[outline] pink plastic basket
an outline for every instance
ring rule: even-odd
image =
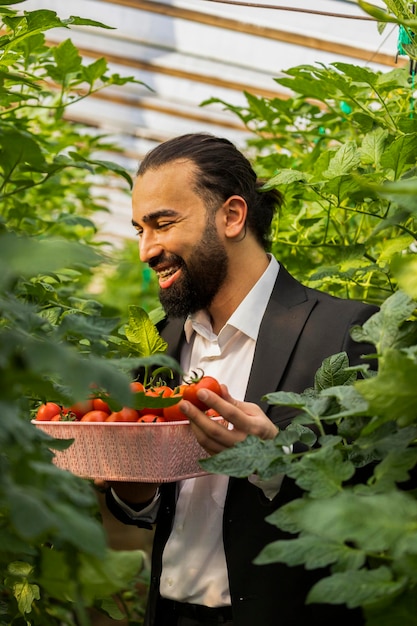
[[[189,421],[146,423],[112,422],[107,423],[42,421],[32,420],[33,424],[51,436],[58,439],[75,439],[69,448],[63,451],[55,450],[54,464],[81,477],[119,481],[154,482],[169,482],[207,474],[199,465],[199,460],[208,456],[204,449],[199,445],[192,431]],[[211,418],[217,420],[224,422],[222,418]]]

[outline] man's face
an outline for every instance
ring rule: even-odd
[[[228,257],[217,230],[214,215],[207,211],[204,201],[193,189],[193,180],[196,175],[195,168],[189,161],[176,161],[156,169],[148,171],[136,181],[133,193],[133,223],[139,234],[140,240],[139,244],[140,258],[157,272],[160,288],[160,301],[166,312],[171,316],[180,317],[204,308],[208,308],[226,278],[228,269]]]

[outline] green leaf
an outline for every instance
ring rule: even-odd
[[[322,391],[322,395],[331,397],[337,399],[340,408],[337,412],[337,417],[344,417],[352,415],[366,415],[368,410],[368,404],[361,394],[359,393],[357,389],[349,384],[340,386],[331,387]]]
[[[410,477],[409,473],[417,464],[417,449],[413,448],[402,450],[391,450],[383,460],[375,467],[374,472],[375,482],[373,486],[380,490],[388,491],[395,488],[397,483],[406,482]]]
[[[391,266],[392,271],[398,282],[400,289],[406,293],[411,298],[417,301],[417,257],[413,255],[408,256],[403,255],[395,257],[392,261]],[[417,188],[416,193],[417,195]]]
[[[77,597],[77,583],[74,579],[68,560],[67,556],[63,551],[59,551],[49,547],[42,546],[40,551],[42,568],[41,566],[39,581],[43,588],[53,597],[62,602],[69,600],[75,601]]]
[[[396,178],[398,178],[406,165],[414,165],[416,160],[417,150],[416,139],[415,134],[405,136],[399,136],[385,149],[380,161],[382,167],[388,168],[392,169]]]
[[[16,129],[12,130],[2,128],[0,158],[0,167],[6,176],[10,175],[19,164],[28,164],[42,168],[44,164],[44,157],[39,145],[35,140],[30,133]]]
[[[343,73],[343,74],[351,79],[356,83],[364,83],[369,85],[373,87],[377,84],[378,80],[378,75],[379,74],[364,66],[362,67],[360,66],[342,62],[336,62],[331,65]]]
[[[27,580],[22,582],[18,582],[13,585],[13,592],[18,604],[19,611],[23,615],[26,613],[31,613],[34,600],[40,600],[40,593],[39,586],[34,584],[30,584]]]
[[[288,447],[297,442],[301,442],[310,447],[311,447],[317,442],[317,436],[312,429],[292,421],[285,430],[280,430],[275,439],[276,444]]]
[[[382,9],[374,5],[363,0],[358,0],[358,5],[367,13],[371,16],[375,18],[378,22],[389,23],[399,23],[397,19]]]
[[[361,147],[359,150],[361,161],[364,164],[378,165],[385,148],[388,132],[386,129],[378,128],[364,136]]]
[[[267,521],[289,532],[311,533],[317,537],[336,542],[354,544],[356,548],[366,550],[368,554],[394,549],[407,535],[416,533],[417,504],[412,495],[396,490],[381,494],[371,493],[357,493],[351,490],[345,490],[330,498],[312,499],[305,498],[294,501],[282,507],[268,517]]]
[[[83,66],[82,71],[83,77],[87,82],[91,86],[93,86],[96,80],[100,79],[107,70],[107,62],[105,58],[100,58],[87,66]]]
[[[359,342],[366,341],[376,346],[377,354],[384,354],[387,349],[396,347],[401,341],[403,334],[401,328],[403,324],[412,314],[416,307],[416,303],[405,293],[401,291],[397,291],[382,303],[380,310],[367,320],[362,327],[354,327],[351,331],[351,335],[354,340]]]
[[[35,491],[25,490],[16,487],[13,491],[13,497],[11,501],[11,517],[16,529],[21,536],[27,539],[32,539],[41,537],[55,527],[56,520],[52,512],[45,507],[44,503],[40,500]]]
[[[110,26],[98,21],[77,16],[71,16],[63,22],[69,25],[85,26],[89,26],[107,29],[115,29],[115,27]]]
[[[62,601],[77,601],[78,590],[77,585],[81,586],[83,599],[87,605],[91,606],[97,598],[103,598],[126,589],[143,568],[144,554],[143,550],[116,550],[105,549],[98,557],[90,554],[84,554],[80,556],[77,572],[77,579],[75,584],[73,573],[69,566],[67,554],[53,549],[43,547],[41,551],[42,559],[42,574],[39,581],[49,594]]]
[[[117,174],[123,177],[128,183],[130,188],[134,187],[133,186],[133,181],[127,170],[118,164],[111,161],[103,160],[92,159],[88,159],[84,157],[78,153],[74,152],[70,152],[68,155],[76,161],[83,162],[95,166],[102,167],[107,170],[112,171]]]
[[[361,157],[360,152],[354,142],[347,142],[338,149],[331,158],[327,170],[322,173],[325,178],[332,179],[350,173],[352,169],[359,167]]]
[[[113,620],[122,621],[125,617],[125,612],[122,611],[118,603],[118,599],[111,597],[107,598],[100,599],[99,605],[102,611],[103,611]]]
[[[333,447],[327,446],[314,451],[314,453],[306,454],[297,462],[290,465],[287,471],[288,476],[295,479],[296,483],[304,490],[309,491],[312,498],[327,498],[341,491],[342,483],[353,476],[355,469],[352,463],[344,460],[341,452]]]
[[[304,393],[299,394],[291,392],[274,392],[265,395],[262,399],[267,401],[269,405],[286,406],[290,406],[294,408],[301,409],[311,418],[317,420],[326,414],[330,404],[330,397],[320,396],[314,391],[307,389]],[[303,423],[311,423],[311,419],[305,420],[305,416],[295,417],[296,421],[301,419]]]
[[[147,313],[140,307],[132,305],[129,308],[129,314],[128,323],[125,328],[126,337],[131,343],[135,344],[137,351],[140,356],[149,356],[158,352],[165,352],[167,347],[166,343],[161,337],[157,329],[150,319]]]
[[[371,605],[383,599],[387,600],[395,596],[406,587],[406,579],[394,580],[391,572],[388,567],[382,566],[377,569],[371,570],[350,571],[337,573],[323,579],[316,583],[309,593],[307,599],[308,604],[317,602],[335,604],[345,604],[350,608]]]
[[[350,384],[357,376],[351,372],[346,372],[346,368],[349,367],[349,360],[346,352],[340,352],[325,359],[315,375],[314,384],[314,388],[319,391],[326,388],[339,385]]]
[[[296,408],[304,408],[308,400],[306,394],[302,394],[291,392],[280,391],[278,392],[272,392],[266,395],[261,399],[267,401],[269,405],[285,406],[290,406]]]
[[[62,81],[66,78],[68,74],[78,72],[82,63],[82,59],[77,49],[70,39],[65,40],[52,50],[56,63],[56,67],[53,71],[53,77]]]
[[[289,169],[281,171],[266,182],[263,187],[265,190],[280,186],[289,184],[295,182],[304,182],[308,180],[308,176],[305,172]]]
[[[325,567],[334,563],[343,563],[344,568],[353,569],[358,569],[364,564],[366,556],[365,552],[349,546],[323,539],[318,540],[316,536],[310,535],[302,536],[296,538],[287,540],[281,540],[268,544],[255,559],[253,563],[261,565],[279,562],[283,562],[290,566],[304,565],[306,569],[313,569]]]
[[[262,440],[257,437],[249,435],[245,440],[236,444],[231,448],[225,450],[216,455],[200,461],[201,466],[209,472],[228,475],[240,478],[246,477],[252,474],[258,473],[260,477],[266,479],[282,471],[282,464],[286,465],[286,460],[287,456],[280,446],[276,446],[274,440]],[[271,463],[274,465],[270,472],[268,471]],[[280,459],[281,463],[278,469],[277,460]]]
[[[27,23],[29,34],[32,34],[31,31],[44,31],[53,28],[63,26],[63,23],[57,15],[58,14],[54,11],[46,9],[40,9],[32,11],[25,12],[25,16]]]
[[[26,237],[18,237],[11,233],[0,236],[0,262],[1,274],[0,283],[11,275],[34,276],[39,273],[52,272],[66,267],[98,264],[102,257],[91,247],[66,240],[53,238],[38,240]]]
[[[55,528],[59,528],[59,536],[61,540],[66,541],[82,552],[100,557],[104,552],[106,544],[106,539],[102,528],[98,521],[85,515],[85,511],[79,510],[62,501],[53,501],[49,503],[50,508],[55,516]]]
[[[405,234],[397,237],[392,240],[384,241],[381,246],[381,251],[378,262],[382,265],[385,260],[391,261],[395,254],[401,253],[405,250],[409,249],[415,240],[413,236],[409,234]],[[416,207],[417,209],[417,202]]]
[[[416,360],[397,350],[386,350],[383,358],[380,362],[378,374],[376,377],[356,382],[356,387],[359,392],[368,402],[370,414],[375,416],[364,432],[369,433],[385,421],[398,420],[400,426],[405,426],[416,421],[416,393],[415,386],[417,378],[417,365]]]
[[[375,190],[381,197],[386,198],[397,204],[407,210],[410,215],[415,216],[417,215],[417,178],[413,177],[414,178],[405,178],[392,182],[386,182],[382,185],[375,187]],[[400,221],[400,214],[397,218],[397,222]]]
[[[401,624],[401,626],[415,626],[415,618],[417,614],[417,599],[414,587],[404,591],[396,597],[390,599],[389,604],[382,601],[380,605],[369,607],[365,607],[364,613],[366,617],[366,622],[367,626],[391,626],[394,624]]]
[[[126,589],[131,581],[137,576],[144,566],[145,553],[141,550],[106,550],[104,554],[104,558],[99,558],[88,556],[83,556],[81,560],[81,566],[79,574],[79,578],[84,590],[84,595],[88,601],[92,603],[95,598],[109,596],[123,589]]]

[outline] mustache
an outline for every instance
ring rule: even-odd
[[[148,261],[148,265],[152,270],[156,267],[161,264],[184,265],[183,259],[177,255],[173,254],[168,254],[162,253],[152,258]]]

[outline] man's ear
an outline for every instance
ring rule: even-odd
[[[222,210],[224,233],[227,238],[231,239],[240,239],[243,235],[244,237],[247,214],[247,205],[245,200],[241,196],[235,195],[228,198],[223,205]]]

